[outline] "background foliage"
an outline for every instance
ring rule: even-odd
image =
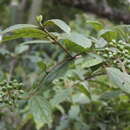
[[[111,22],[106,19],[100,18],[94,14],[86,13],[79,9],[66,5],[62,5],[58,0],[56,5],[54,1],[46,1],[41,4],[39,0],[39,4],[34,0],[24,1],[4,0],[0,2],[0,23],[2,31],[0,33],[1,37],[0,50],[0,130],[130,130],[130,109],[129,105],[130,87],[130,25],[123,24],[123,21],[118,21],[118,26],[116,20]],[[130,12],[129,11],[128,1],[112,1],[108,0],[107,2],[111,8],[114,8]]]

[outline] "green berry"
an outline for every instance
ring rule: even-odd
[[[7,87],[3,87],[2,90],[4,92],[8,91],[7,90]]]
[[[19,92],[20,94],[24,94],[24,90],[20,90]]]
[[[103,54],[103,58],[104,56],[105,58],[109,56],[107,54]]]
[[[125,51],[124,49],[125,53],[128,53],[129,51],[125,49]]]
[[[18,96],[17,99],[20,100],[23,98],[20,96]]]
[[[11,82],[16,83],[17,83],[17,80],[15,79]]]
[[[116,43],[116,40],[114,39],[111,41],[114,43]]]
[[[100,55],[100,52],[97,52],[98,55]]]
[[[109,48],[107,47],[104,49],[107,51],[109,51]]]
[[[12,90],[14,88],[10,85],[8,85],[7,88],[8,90]]]
[[[117,55],[116,51],[115,53],[114,51],[113,56]]]
[[[108,56],[111,58],[114,56],[111,54]]]
[[[14,103],[11,101],[9,101],[8,104],[11,105]]]
[[[109,55],[112,55],[112,52],[108,52]]]

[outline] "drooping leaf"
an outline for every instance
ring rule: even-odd
[[[117,91],[108,91],[104,93],[100,96],[100,100],[110,100],[117,97],[121,95],[123,93],[119,90],[115,90]]]
[[[56,128],[56,130],[64,130],[68,128],[69,127],[69,123],[70,123],[68,119],[64,120],[61,120],[60,123]]]
[[[69,111],[69,118],[72,119],[76,119],[79,115],[80,109],[79,105],[72,105]]]
[[[88,97],[89,97],[90,100],[91,98],[90,90],[88,88],[88,83],[84,82],[82,82],[78,84],[79,90],[83,93]]]
[[[46,26],[49,25],[53,24],[51,25],[56,25],[57,26],[65,32],[68,33],[70,33],[71,29],[70,28],[64,21],[57,19],[53,19],[49,20],[43,24]]]
[[[107,68],[107,73],[109,78],[111,82],[121,89],[123,91],[127,93],[130,93],[130,75],[129,75],[125,73],[120,71],[119,69],[115,68]]]
[[[5,34],[10,32],[14,32],[14,31],[26,28],[39,28],[37,26],[29,24],[19,24],[11,26],[4,30],[0,32],[0,34]]]
[[[107,45],[107,41],[103,38],[99,38],[96,43],[95,46],[97,48],[102,48],[106,46]]]
[[[27,45],[18,45],[15,49],[15,54],[20,54],[28,50],[29,48],[29,46]]]
[[[76,33],[72,33],[70,34],[65,36],[63,41],[64,41],[65,44],[68,49],[75,52],[80,52],[85,51],[89,48],[91,47],[92,43],[90,39],[80,34]]]
[[[90,128],[91,130],[90,125],[86,124],[86,122],[82,121],[84,120],[80,118],[79,120],[74,122],[74,130],[90,130]]]
[[[79,94],[74,94],[72,97],[73,104],[74,103],[83,104],[87,104],[91,102],[91,101],[86,95],[82,93],[77,93]]]
[[[84,104],[88,104],[92,102],[93,101],[98,101],[99,100],[99,96],[94,94],[91,96],[91,99],[83,93],[76,93],[78,94],[73,94],[72,99],[73,103]]]
[[[55,95],[51,101],[52,108],[53,107],[54,107],[64,101],[71,95],[72,91],[72,89],[70,88],[66,88],[68,89],[64,89],[60,91],[60,92]]]
[[[36,38],[43,39],[47,36],[46,35],[43,31],[39,29],[35,26],[31,25],[33,26],[29,26],[23,25],[23,27],[20,23],[20,25],[15,25],[8,28],[1,32],[3,34],[4,34],[2,39],[3,43],[5,41],[12,40],[20,38]]]
[[[66,72],[68,68],[70,63],[72,63],[72,61],[65,61],[65,62],[58,65],[46,76],[43,82],[44,85],[47,86],[52,83],[53,80],[64,75]]]
[[[33,118],[36,124],[36,126],[38,130],[46,124],[50,125],[52,122],[52,114],[51,107],[48,101],[44,98],[40,96],[35,96],[33,97],[32,97],[29,103],[31,112],[32,112]]]

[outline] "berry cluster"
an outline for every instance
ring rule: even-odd
[[[1,81],[0,82],[0,103],[4,103],[9,105],[13,105],[14,104],[16,100],[20,100],[21,98],[21,94],[25,93],[24,92],[24,90],[22,90],[23,86],[23,84],[18,82],[17,80],[9,81],[9,82],[5,80]]]
[[[119,40],[120,41],[111,40],[113,41],[109,42],[108,46],[105,48],[97,51],[98,54],[102,56],[106,59],[110,59],[108,60],[111,61],[115,64],[117,64],[119,61],[119,59],[123,62],[127,63],[129,61],[130,57],[130,55],[127,47],[127,43],[123,42],[125,41]]]

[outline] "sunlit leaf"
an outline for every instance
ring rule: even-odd
[[[49,25],[53,24],[51,25],[56,25],[57,26],[65,32],[68,33],[70,33],[71,29],[70,28],[64,21],[57,19],[53,19],[49,20],[43,24],[46,26]]]
[[[52,106],[55,106],[64,101],[71,95],[72,91],[72,89],[70,88],[66,88],[68,89],[64,89],[60,91],[60,92],[55,95],[51,101]]]
[[[46,40],[33,40],[31,41],[27,41],[20,44],[26,45],[25,44],[31,45],[32,44],[41,44],[52,43],[50,41]]]
[[[127,93],[130,93],[130,75],[129,75],[125,73],[120,71],[119,69],[115,68],[107,68],[107,73],[111,82],[121,89],[123,91]]]
[[[100,31],[99,30],[98,37],[102,37],[106,40],[110,41],[117,38],[117,34],[118,35],[116,31],[111,29],[104,29]]]
[[[87,68],[100,64],[104,62],[104,59],[99,56],[95,54],[89,53],[91,54],[89,54],[85,57],[80,58],[82,59],[77,59],[75,62],[75,64],[77,64],[81,66],[83,68]]]
[[[91,20],[87,20],[86,22],[87,24],[91,24],[96,30],[100,30],[103,29],[103,25],[98,21]]]
[[[76,33],[72,33],[68,35],[67,35],[63,38],[64,40],[64,42],[67,48],[72,51],[76,52],[80,52],[85,51],[89,48],[91,47],[92,43],[90,39],[80,34]]]
[[[3,37],[2,41],[6,41],[20,38],[36,38],[43,39],[47,36],[46,35],[44,32],[37,28],[38,27],[33,25],[19,24],[21,25],[17,24],[19,25],[15,25],[8,28],[2,31],[1,33],[4,34]]]
[[[15,52],[16,54],[20,54],[28,50],[29,48],[29,46],[27,45],[20,45],[15,48]]]
[[[29,24],[19,24],[11,26],[4,30],[0,32],[0,34],[3,34],[16,31],[17,30],[28,28],[39,28],[37,26]]]
[[[102,48],[106,46],[107,45],[107,41],[105,39],[101,38],[99,38],[96,43],[95,46],[97,48]]]

